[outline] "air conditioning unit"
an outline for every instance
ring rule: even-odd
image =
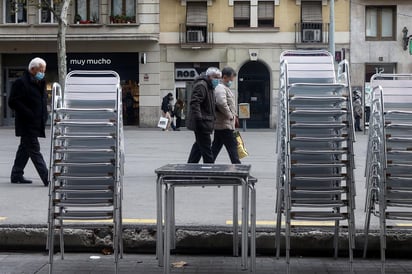
[[[321,42],[321,30],[319,29],[304,29],[303,32],[303,42]]]
[[[205,42],[202,30],[188,30],[187,33],[187,42],[190,43],[198,43]]]

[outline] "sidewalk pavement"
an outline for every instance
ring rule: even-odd
[[[114,274],[114,260],[113,256],[107,256],[99,254],[81,253],[67,253],[64,260],[60,259],[59,255],[55,255],[54,260],[54,273],[65,274]],[[175,273],[206,274],[210,273],[219,274],[245,274],[250,272],[241,270],[240,262],[240,258],[211,256],[186,256],[176,255],[172,257],[172,263],[186,261],[187,265],[180,268],[172,268],[171,273]],[[0,253],[0,274],[48,274],[48,256],[44,253]],[[337,274],[350,273],[349,263],[347,258],[311,258],[295,257],[291,259],[291,274],[297,273],[312,274]],[[154,255],[143,255],[125,254],[123,259],[119,261],[119,274],[133,273],[136,274],[159,274],[163,273],[163,268],[159,267],[156,259]],[[274,257],[258,257],[256,274],[275,274],[286,273],[286,263],[284,257],[278,260]],[[381,267],[381,262],[377,259],[355,259],[353,265],[353,273],[366,274],[380,273]],[[391,259],[386,264],[386,274],[391,274],[412,273],[412,260],[395,260]]]
[[[163,132],[158,129],[141,129],[134,127],[125,127],[125,152],[126,156],[124,181],[123,220],[126,229],[124,236],[125,248],[134,252],[153,252],[155,246],[156,202],[155,185],[156,177],[154,170],[168,163],[185,163],[194,140],[193,132],[185,130],[177,132]],[[44,250],[47,230],[48,190],[41,182],[31,163],[27,167],[25,176],[35,182],[31,185],[18,185],[10,183],[10,171],[19,140],[14,135],[14,130],[10,128],[0,128],[0,138],[3,144],[0,148],[0,250]],[[232,188],[224,187],[219,188],[215,187],[199,188],[188,187],[179,189],[176,193],[176,222],[178,230],[177,246],[187,249],[205,248],[220,249],[231,248]],[[276,132],[272,129],[241,131],[250,156],[242,159],[242,163],[252,165],[251,174],[259,180],[256,186],[257,196],[257,249],[272,252],[274,245],[276,182]],[[358,132],[355,147],[356,168],[355,173],[357,193],[355,210],[357,235],[356,247],[359,251],[363,248],[363,225],[365,217],[364,206],[365,197],[364,172],[367,136]],[[306,226],[304,230],[297,230],[292,239],[292,249],[326,250],[332,248],[333,237],[330,232],[334,224],[323,224],[329,234],[318,228],[319,223],[305,222]],[[78,251],[88,248],[94,251],[110,232],[91,228],[83,229],[65,230],[68,248]],[[388,240],[388,251],[403,252],[409,250],[412,239],[410,232],[394,234]],[[379,240],[376,230],[378,226],[377,218],[373,216],[371,226],[373,236],[369,240],[369,251],[379,251]],[[48,163],[50,139],[47,133],[48,138],[40,140],[42,152]],[[227,153],[223,148],[216,163],[230,163]],[[346,234],[342,233],[340,248],[347,248]],[[404,228],[404,222],[393,225]],[[92,221],[92,227],[100,225]],[[85,223],[78,223],[80,227]]]

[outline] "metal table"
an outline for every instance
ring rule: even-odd
[[[241,202],[242,206],[242,221],[241,262],[243,269],[248,269],[247,255],[248,247],[249,215],[250,212],[250,227],[251,237],[250,246],[251,250],[250,257],[251,272],[255,273],[256,241],[256,195],[255,188],[256,178],[249,176],[251,165],[215,164],[168,164],[155,170],[157,177],[157,241],[156,252],[159,263],[159,266],[164,266],[164,273],[170,273],[170,249],[175,247],[175,210],[174,195],[176,187],[211,186],[233,186],[233,255],[238,256],[238,187],[240,186],[242,190]],[[163,209],[163,187],[165,192],[165,204]],[[165,217],[165,224],[163,227],[163,213]]]

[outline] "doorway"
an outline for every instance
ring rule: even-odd
[[[8,101],[13,83],[16,80],[22,76],[26,69],[26,68],[22,67],[10,68],[4,68],[5,82],[3,93],[3,125],[8,126],[13,126],[14,124],[14,112],[10,108],[8,105]]]
[[[271,102],[270,97],[270,72],[264,64],[258,61],[250,61],[243,65],[239,71],[238,76],[238,98],[239,103],[250,103],[250,119],[247,120],[247,128],[269,128],[270,124],[270,106]]]

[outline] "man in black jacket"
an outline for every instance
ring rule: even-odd
[[[11,183],[22,184],[29,184],[33,182],[23,177],[25,167],[30,157],[44,185],[48,187],[48,170],[40,150],[40,145],[37,137],[45,137],[45,126],[48,114],[47,109],[47,101],[46,84],[44,78],[46,67],[46,62],[40,58],[34,58],[29,64],[28,69],[22,76],[13,83],[8,103],[11,109],[15,110],[15,135],[20,137],[20,144],[17,151],[11,174]]]
[[[206,73],[200,75],[195,81],[189,106],[188,121],[187,128],[194,131],[195,137],[195,142],[193,145],[189,156],[188,163],[198,163],[203,156],[203,163],[214,163],[214,157],[211,148],[211,133],[213,132],[215,119],[215,103],[214,88],[219,84],[219,80],[222,76],[221,71],[217,68],[211,67],[207,69]]]

